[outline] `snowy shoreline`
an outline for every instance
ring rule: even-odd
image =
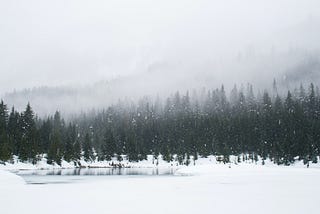
[[[225,164],[216,162],[209,157],[199,159],[195,165],[185,166],[179,166],[175,172],[174,176],[125,176],[121,179],[110,176],[96,176],[89,181],[83,182],[41,185],[29,185],[19,176],[5,170],[0,169],[0,188],[1,212],[15,214],[21,213],[48,214],[67,214],[71,211],[78,214],[93,213],[138,213],[145,214],[150,213],[159,214],[166,213],[170,214],[179,213],[189,214],[194,213],[210,214],[215,213],[233,213],[244,214],[258,212],[262,214],[277,213],[287,213],[294,214],[307,213],[314,214],[318,213],[318,200],[317,196],[320,192],[318,182],[320,178],[319,164],[311,164],[308,169],[302,162],[298,162],[291,166],[279,166],[265,160],[265,166],[260,163],[231,163]],[[158,167],[175,167],[160,161]],[[139,166],[147,166],[148,161],[145,162]],[[49,207],[58,207],[50,210]],[[191,176],[178,176],[180,175],[193,175]],[[15,167],[19,169],[18,165],[13,165]]]
[[[201,157],[195,161],[191,160],[191,162],[188,166],[184,165],[181,165],[176,161],[167,162],[159,158],[156,162],[152,155],[148,155],[147,160],[136,162],[130,162],[124,159],[123,161],[119,162],[115,158],[110,161],[93,161],[87,162],[82,159],[75,164],[74,162],[67,162],[63,160],[60,165],[56,164],[48,164],[45,157],[43,158],[35,164],[33,164],[30,162],[22,162],[16,157],[10,162],[5,162],[0,165],[0,170],[33,170],[68,169],[91,168],[175,168],[173,169],[182,168],[189,168],[194,166],[213,165],[218,165],[230,167],[235,166],[240,166],[244,165],[249,166],[256,166],[289,167],[308,168],[308,166],[301,161],[296,161],[292,164],[288,166],[282,165],[278,165],[274,163],[269,159],[265,160],[263,163],[260,157],[257,161],[247,160],[238,162],[238,156],[230,156],[230,163],[223,163],[215,156],[209,156],[205,158]],[[309,162],[309,168],[320,168],[320,163],[313,163]]]

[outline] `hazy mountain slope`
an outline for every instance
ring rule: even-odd
[[[240,53],[238,57],[232,60],[210,61],[189,67],[178,63],[157,62],[148,66],[144,72],[108,81],[101,81],[91,85],[75,87],[42,87],[13,92],[5,94],[3,98],[8,103],[19,109],[23,109],[28,101],[31,103],[35,111],[41,116],[52,113],[56,110],[60,110],[66,114],[72,113],[74,114],[94,108],[96,109],[103,108],[121,99],[135,100],[137,98],[144,96],[168,95],[178,90],[182,91],[206,88],[213,88],[220,87],[223,83],[228,91],[235,83],[240,84],[249,82],[253,84],[256,89],[261,89],[270,88],[272,85],[273,77],[277,79],[280,89],[291,89],[301,83],[308,83],[313,82],[316,84],[320,83],[320,53],[313,51],[292,50],[280,53],[272,52],[263,55],[255,53],[248,53],[244,54]]]

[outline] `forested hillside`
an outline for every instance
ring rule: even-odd
[[[166,161],[170,161],[174,158],[182,164],[192,156],[197,160],[197,156],[222,155],[227,163],[229,155],[248,154],[253,160],[260,156],[264,159],[269,158],[278,164],[290,165],[297,156],[300,160],[317,162],[320,145],[320,96],[319,89],[312,84],[305,88],[301,85],[298,89],[289,92],[283,96],[278,94],[275,82],[272,91],[255,94],[252,85],[238,88],[235,86],[230,93],[226,93],[223,85],[220,89],[188,92],[181,94],[177,92],[166,99],[153,99],[145,97],[136,102],[125,100],[120,101],[116,104],[95,113],[83,114],[65,123],[58,110],[54,116],[46,118],[37,118],[29,103],[24,112],[17,112],[13,107],[10,111],[2,100],[0,106],[0,160],[5,161],[12,159],[13,155],[18,156],[20,160],[36,163],[42,154],[46,154],[48,163],[55,163],[60,164],[62,159],[76,162],[83,157],[86,161],[95,160],[110,160],[113,156],[121,160],[124,154],[131,162],[146,159],[147,154],[152,154],[156,158],[161,154]]]

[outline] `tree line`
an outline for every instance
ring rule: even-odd
[[[218,155],[224,157],[224,161],[228,162],[229,155],[239,156],[239,162],[243,154],[247,154],[251,159],[256,160],[259,155],[264,160],[270,158],[274,163],[289,165],[297,159],[302,160],[306,163],[318,161],[320,142],[320,96],[319,89],[312,84],[306,89],[302,86],[283,95],[278,94],[276,83],[274,82],[272,92],[265,91],[255,94],[252,85],[242,86],[238,89],[236,85],[227,96],[223,86],[217,89],[188,92],[181,94],[177,92],[164,100],[145,97],[141,99],[136,103],[126,100],[121,101],[101,111],[78,115],[68,122],[63,119],[58,111],[52,116],[45,118],[37,118],[29,103],[24,111],[19,113],[13,107],[10,112],[2,100],[0,106],[0,160],[8,161],[15,155],[22,161],[30,161],[34,164],[44,156],[49,164],[55,163],[60,164],[62,160],[78,162],[82,157],[85,161],[99,160],[110,160],[116,157],[120,162],[124,156],[130,161],[137,161],[146,159],[147,155],[153,155],[155,160],[161,155],[163,159],[169,162],[175,159],[181,164],[189,164],[191,155],[195,161],[199,156]]]

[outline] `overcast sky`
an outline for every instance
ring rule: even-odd
[[[300,25],[320,19],[320,0],[207,0],[183,0],[179,1],[171,0],[152,1],[148,0],[92,0],[88,1],[76,0],[20,0],[0,0],[0,93],[28,87],[48,85],[50,86],[88,84],[99,80],[137,74],[145,72],[155,63],[171,63],[185,67],[204,64],[206,62],[238,55],[240,51],[246,51],[252,48],[261,51],[268,51],[272,48],[283,49],[293,46],[298,46],[302,48],[314,48],[314,43],[303,37],[295,37],[290,35],[291,29],[304,29]]]

